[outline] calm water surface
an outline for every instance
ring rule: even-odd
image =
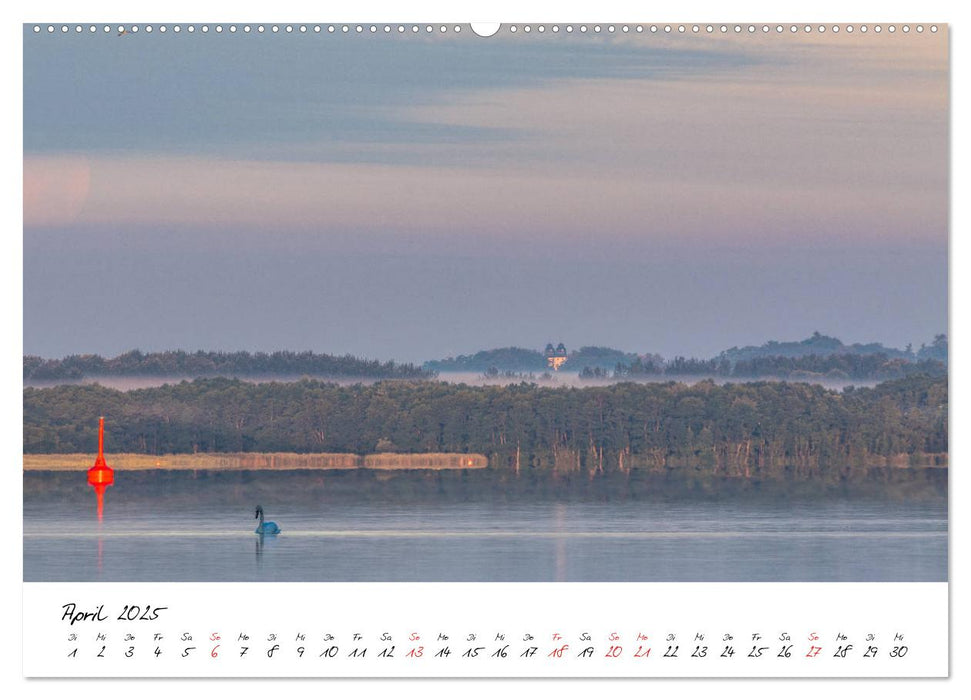
[[[278,537],[257,537],[252,508],[234,504],[201,507],[181,505],[182,499],[164,496],[130,503],[109,498],[103,523],[98,524],[90,498],[81,502],[28,498],[24,504],[24,578],[28,581],[753,581],[947,581],[947,502],[916,503],[845,499],[776,504],[760,502],[665,502],[493,504],[455,502],[404,506],[379,503],[267,506],[267,519],[277,521],[284,531]]]

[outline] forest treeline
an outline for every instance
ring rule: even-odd
[[[802,381],[885,380],[921,374],[941,378],[947,377],[947,365],[934,359],[911,360],[879,354],[844,354],[832,355],[774,356],[754,356],[733,362],[724,357],[707,360],[679,357],[665,363],[650,359],[638,358],[628,364],[618,363],[612,373],[596,368],[586,367],[579,375],[585,379],[618,378],[634,378],[664,375],[671,376],[702,376],[746,379],[764,377]]]
[[[105,358],[97,354],[73,355],[60,359],[47,359],[29,355],[23,357],[23,379],[41,381],[93,377],[126,376],[202,377],[207,376],[319,376],[377,378],[428,378],[435,374],[413,365],[362,359],[348,355],[338,356],[308,352],[279,351],[270,353],[228,352],[199,351],[195,352],[175,351],[144,353],[137,349],[111,358]]]
[[[313,380],[261,383],[215,378],[123,392],[93,384],[24,389],[24,453],[95,452],[98,415],[107,417],[107,444],[111,452],[172,453],[201,452],[375,452],[465,452],[485,454],[494,469],[585,473],[690,467],[716,474],[754,476],[786,472],[807,477],[843,475],[849,470],[889,459],[919,461],[934,455],[941,461],[948,448],[947,422],[948,392],[946,379],[918,375],[865,388],[847,388],[839,393],[817,385],[773,382],[739,384],[625,383],[589,388],[550,388],[533,385],[481,386],[424,381],[345,386]]]
[[[880,343],[861,343],[845,344],[837,338],[816,332],[802,341],[769,341],[760,346],[733,347],[720,353],[717,359],[734,363],[755,358],[782,357],[792,358],[812,356],[822,357],[832,355],[881,355],[887,358],[900,359],[916,362],[927,360],[935,360],[946,364],[948,357],[948,340],[946,334],[937,334],[930,344],[923,344],[916,350],[910,343],[903,349],[888,347]]]
[[[920,374],[943,377],[947,374],[948,340],[945,334],[936,335],[932,342],[915,349],[909,345],[903,349],[890,348],[879,343],[845,344],[836,338],[816,332],[802,341],[770,341],[760,346],[733,347],[712,358],[692,358],[677,356],[667,359],[655,353],[629,353],[607,347],[586,346],[568,352],[561,370],[578,372],[583,379],[616,379],[661,376],[679,377],[683,376],[792,379],[800,381],[843,380],[884,380]],[[490,377],[519,372],[542,372],[547,370],[546,354],[537,350],[509,347],[490,350],[423,363],[425,369],[437,372],[478,372]]]
[[[434,379],[439,372],[475,372],[487,377],[548,372],[546,353],[518,346],[480,351],[474,354],[426,362],[422,366],[308,352],[255,352],[171,351],[146,353],[134,350],[109,359],[96,354],[74,355],[59,359],[47,359],[31,355],[23,356],[23,380],[31,382],[77,381],[81,379],[118,376],[140,377],[343,377],[377,379]],[[561,370],[578,372],[582,378],[634,379],[653,375],[791,379],[800,381],[841,380],[883,380],[919,374],[941,377],[947,376],[947,335],[937,335],[930,345],[899,350],[876,343],[844,345],[840,340],[817,332],[805,340],[790,342],[769,341],[761,346],[733,347],[708,360],[678,356],[668,360],[654,353],[637,354],[599,346],[585,346],[569,351]]]
[[[427,361],[422,365],[424,369],[435,372],[480,372],[491,374],[506,372],[542,372],[548,368],[546,353],[541,351],[517,347],[508,347],[480,351],[470,355],[462,355],[439,360]],[[567,353],[566,366],[577,370],[584,367],[611,368],[619,364],[636,360],[638,355],[606,347],[592,346],[584,346]]]

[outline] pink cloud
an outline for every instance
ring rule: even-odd
[[[87,159],[67,156],[59,157],[30,157],[24,158],[24,179],[23,200],[25,225],[47,226],[68,224],[78,220],[90,192],[90,169]]]

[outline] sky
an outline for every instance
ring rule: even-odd
[[[416,362],[501,346],[606,345],[633,352],[710,356],[727,347],[806,337],[817,330],[851,342],[922,343],[947,330],[948,175],[948,56],[946,33],[693,35],[509,33],[481,39],[470,32],[367,34],[96,33],[34,34],[28,25],[24,37],[24,352],[53,358],[75,353],[117,354],[130,349],[305,350]]]

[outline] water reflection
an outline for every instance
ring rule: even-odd
[[[186,507],[176,498],[161,497],[150,503],[114,503],[111,517],[100,529],[91,512],[79,502],[25,500],[24,541],[24,576],[27,581],[626,581],[938,581],[947,580],[947,505],[844,501],[775,504],[691,502],[665,503],[587,503],[387,505],[351,504],[293,508],[274,503],[274,509],[290,527],[277,537],[253,535],[249,507]]]
[[[566,541],[565,537],[558,537],[555,542],[555,559],[554,580],[560,582],[567,581],[567,564]],[[565,504],[556,504],[554,507],[554,520],[556,532],[561,533],[565,532],[567,528],[567,508]]]

